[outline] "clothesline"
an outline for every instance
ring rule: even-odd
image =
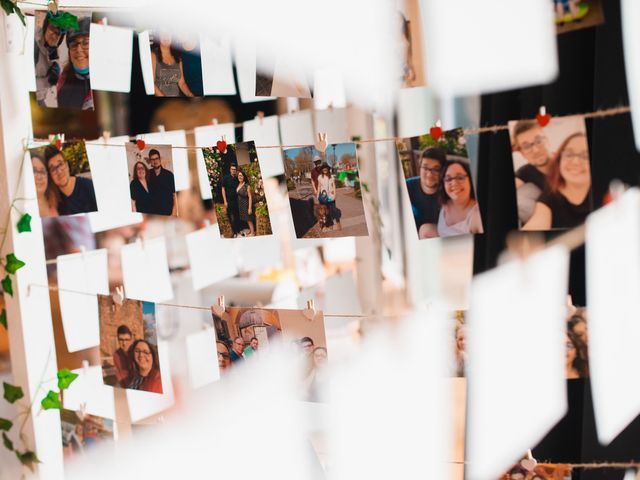
[[[619,106],[610,108],[597,110],[580,114],[570,115],[580,117],[587,119],[598,118],[603,118],[628,113],[631,111],[630,106]],[[477,135],[487,133],[495,133],[509,129],[508,124],[497,124],[491,126],[463,129],[464,135]],[[363,144],[383,142],[396,142],[404,140],[406,137],[383,137],[385,138],[363,139],[355,139],[348,143]],[[84,141],[88,144],[93,145],[100,145],[108,147],[124,147],[127,143],[118,144],[110,143],[106,140],[102,142],[98,141],[87,141],[83,139],[65,139],[65,142],[76,141]],[[307,144],[293,144],[289,145],[256,145],[256,148],[264,149],[281,148],[303,148],[313,145]],[[198,150],[205,148],[212,148],[214,145],[198,146],[181,146],[171,145],[175,149]],[[29,148],[37,147],[39,143],[49,143],[49,139],[32,138],[28,142]],[[139,137],[133,136],[129,136],[129,141],[134,141]],[[184,133],[189,135],[195,131],[189,130]],[[234,127],[241,127],[243,124],[234,124]]]
[[[32,287],[44,288],[53,291],[72,293],[90,296],[95,296],[100,294],[91,293],[77,290],[60,288],[60,287],[52,285],[32,284],[28,284],[27,291]],[[150,302],[159,306],[163,306],[182,309],[190,309],[211,312],[211,307],[178,304],[162,302]],[[333,318],[357,318],[361,319],[374,318],[375,315],[342,314],[323,314],[324,317]],[[259,309],[263,307],[255,307]]]

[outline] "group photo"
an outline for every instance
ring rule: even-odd
[[[121,305],[116,304],[110,296],[98,295],[100,324],[100,353],[104,384],[114,387],[158,393],[163,393],[161,373],[158,354],[157,339],[157,330],[154,303],[125,299]]]
[[[179,35],[161,31],[153,31],[150,35],[151,68],[154,88],[154,95],[164,97],[203,97],[203,85],[202,66],[199,37],[195,34],[185,32]]]
[[[79,455],[83,455],[87,449],[89,449],[114,439],[114,431],[113,420],[70,410],[62,408],[60,412],[61,430],[63,451],[65,458],[73,458]]]
[[[130,191],[132,206],[132,211],[149,214],[171,216],[178,216],[178,206],[172,157],[172,147],[168,145],[146,145],[141,151],[136,144],[128,143],[126,147],[126,151],[130,185]]]
[[[482,220],[476,196],[466,143],[462,128],[443,132],[439,138],[435,138],[430,134],[404,139],[397,143],[398,153],[404,174],[410,203],[419,239],[484,233]]]
[[[35,33],[34,60],[36,76],[36,98],[39,105],[52,108],[60,107],[87,110],[94,110],[93,95],[90,82],[89,55],[91,14],[79,12],[72,12],[77,18],[76,24],[69,24],[64,18],[62,14],[55,14],[51,11],[35,11]]]
[[[254,142],[240,142],[226,146],[226,151],[220,151],[216,146],[202,149],[221,236],[225,238],[250,237],[273,234],[260,166]]]
[[[324,238],[368,235],[368,231],[364,209],[357,157],[357,149],[355,143],[329,144],[325,152],[321,152],[313,146],[284,149],[284,167],[291,210],[297,238]]]
[[[586,127],[584,118],[577,116],[553,117],[544,128],[535,120],[521,120],[508,122],[514,170],[519,225],[522,230],[539,230],[568,229],[583,224],[587,216],[593,209],[591,194],[591,176],[589,150]]]
[[[40,218],[64,216],[98,211],[94,187],[91,177],[90,166],[84,142],[80,141],[62,143],[60,150],[56,145],[52,144],[30,150],[31,161]]]

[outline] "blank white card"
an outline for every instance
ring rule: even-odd
[[[130,29],[92,23],[90,27],[90,57],[91,89],[117,92],[129,92],[131,85],[132,53],[133,49],[133,31]]]
[[[96,294],[109,295],[107,255],[106,248],[87,252],[57,256],[57,270],[60,307],[63,326],[68,352],[74,352],[94,347],[100,344],[99,320],[99,312]]]
[[[153,302],[163,302],[173,298],[173,291],[168,264],[166,246],[164,237],[138,242],[122,246],[121,253],[123,279],[125,294],[128,298]]]
[[[217,226],[210,226],[186,235],[187,248],[191,270],[193,286],[195,290],[200,290],[212,284],[234,276],[238,273],[232,242],[222,239]]]

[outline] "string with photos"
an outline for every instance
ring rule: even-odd
[[[578,117],[586,119],[601,118],[629,113],[631,110],[629,106],[619,106],[569,116]],[[507,124],[498,124],[489,126],[473,128],[463,128],[464,135],[476,135],[490,133],[496,133],[507,130],[509,128]],[[397,142],[403,140],[405,137],[389,137],[369,139],[361,139],[353,136],[350,143],[361,144],[384,142]],[[108,138],[103,138],[104,141],[88,141],[85,139],[69,139],[69,141],[83,141],[88,144],[112,147],[124,147],[126,143],[118,144],[108,143]],[[289,145],[256,145],[256,148],[266,149],[271,148],[277,149],[282,148],[301,148],[308,147],[310,144],[293,144]],[[211,148],[211,145],[201,146],[190,145],[184,146],[172,145],[172,149],[200,150],[204,148]],[[33,138],[29,140],[29,144],[36,144],[50,141],[47,139]],[[129,141],[135,143],[138,137],[133,136],[129,136]],[[234,126],[240,128],[243,124],[234,124]],[[187,134],[193,133],[193,130],[187,130]]]

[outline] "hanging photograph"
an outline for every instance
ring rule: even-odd
[[[256,85],[255,94],[257,97],[304,98],[312,98],[311,90],[309,84],[304,68],[296,67],[287,62],[283,59],[267,60],[268,56],[260,55],[256,61]]]
[[[509,121],[509,128],[515,177],[517,203],[520,228],[524,230],[545,230],[573,228],[584,223],[587,216],[593,209],[591,194],[591,178],[589,150],[585,121],[581,116],[553,117],[544,128],[535,120]]]
[[[93,212],[98,210],[94,187],[91,177],[90,167],[84,141],[74,141],[60,144],[60,148],[52,144],[46,146],[30,149],[30,154],[40,217],[42,218]]]
[[[171,216],[178,216],[178,207],[171,145],[150,145],[145,144],[143,149],[132,143],[126,143],[126,149],[130,186],[130,193],[133,211],[148,214]]]
[[[564,33],[585,28],[593,27],[604,23],[604,15],[603,11],[602,0],[552,0],[554,9],[556,26],[558,34]]]
[[[290,205],[297,238],[324,238],[354,236],[367,236],[368,232],[363,203],[357,156],[357,148],[355,143],[329,144],[324,154],[312,146],[284,149],[284,166]]]
[[[572,470],[570,465],[566,464],[557,464],[539,463],[534,466],[532,470],[528,470],[519,464],[515,465],[501,476],[498,480],[567,480],[572,478]]]
[[[91,449],[96,446],[100,446],[114,440],[114,429],[113,420],[66,409],[61,409],[60,413],[63,454],[66,459],[72,459],[85,454]]]
[[[199,38],[196,34],[190,33],[175,34],[167,32],[151,31],[149,37],[150,59],[151,63],[150,70],[152,76],[155,96],[170,97],[194,97],[203,96],[203,80]]]
[[[301,361],[303,368],[303,377],[301,381],[301,395],[305,401],[321,401],[327,382],[325,368],[328,357],[323,312],[317,312],[312,319],[307,318],[301,310],[248,308],[228,307],[222,316],[212,314],[216,338],[219,368],[222,376],[239,365],[247,365],[269,354],[270,346],[280,342],[289,347]]]
[[[104,384],[116,387],[158,393],[163,393],[161,374],[157,346],[157,332],[155,312],[155,303],[126,299],[119,305],[109,296],[98,295],[100,318],[100,352]]]
[[[50,11],[35,10],[35,42],[34,57],[36,77],[36,98],[40,106],[55,108],[57,107],[90,110],[94,108],[90,79],[89,60],[89,41],[91,18],[91,13],[59,11],[55,14]]]
[[[436,139],[430,134],[404,139],[397,143],[398,152],[404,174],[416,228],[420,239],[483,233],[483,226],[479,207],[476,196],[463,129],[441,132]]]
[[[268,235],[272,234],[272,230],[268,207],[265,195],[261,170],[254,142],[242,142],[226,146],[223,152],[217,147],[211,147],[202,149],[221,235],[225,238]]]

